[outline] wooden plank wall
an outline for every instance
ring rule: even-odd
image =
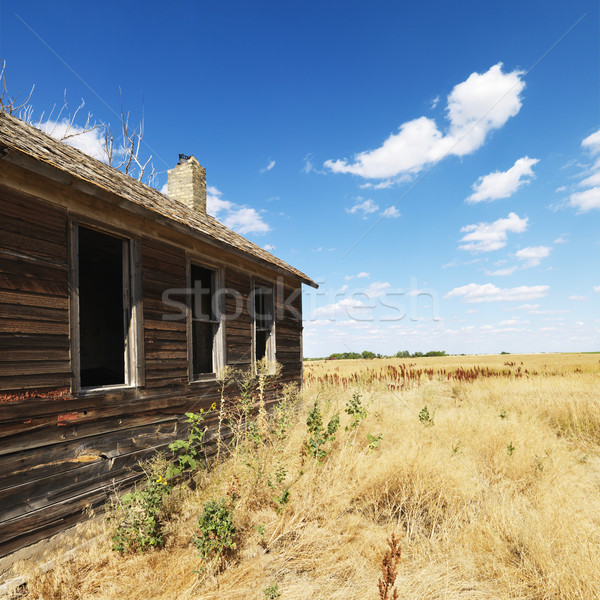
[[[71,382],[69,352],[68,303],[67,212],[23,198],[17,199],[0,190],[0,292],[0,402],[6,402],[35,393],[43,394],[50,398],[66,393]]]
[[[184,385],[188,380],[187,359],[187,343],[186,320],[164,320],[163,315],[177,315],[177,309],[164,304],[162,297],[165,290],[186,288],[186,256],[183,250],[151,240],[144,239],[142,245],[142,283],[144,328],[145,380],[147,389],[156,389]],[[174,296],[174,300],[186,302],[185,296]]]
[[[114,488],[130,486],[138,476],[131,468],[155,450],[164,450],[171,441],[186,434],[181,416],[187,411],[206,409],[220,397],[216,383],[188,385],[187,369],[186,321],[164,321],[163,314],[175,314],[177,309],[163,305],[162,294],[165,289],[186,287],[185,250],[150,239],[140,238],[141,251],[145,373],[144,385],[134,389],[74,397],[70,391],[71,380],[68,301],[67,212],[35,201],[0,193],[0,369],[0,556],[55,533],[84,518],[84,508],[103,506]],[[277,358],[284,364],[285,381],[299,381],[301,370],[300,341],[301,323],[283,311],[283,318],[277,321]],[[251,367],[252,323],[244,301],[241,315],[225,324],[227,364],[244,369]],[[252,275],[227,267],[224,282],[246,300],[251,290]],[[227,297],[226,309],[235,310],[233,297]]]
[[[293,293],[297,290],[283,285],[283,294],[275,294],[276,322],[276,359],[282,366],[282,380],[289,383],[294,381],[300,383],[302,376],[302,347],[301,343],[303,326],[301,317],[302,311],[302,298],[301,293]]]
[[[226,362],[233,368],[241,370],[247,370],[251,368],[252,362],[252,337],[253,333],[252,322],[248,309],[248,301],[252,288],[252,275],[230,268],[225,268],[225,287],[229,290],[235,290],[236,293],[228,293],[225,298],[225,302]]]

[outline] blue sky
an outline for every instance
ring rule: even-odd
[[[179,153],[192,154],[207,168],[210,210],[221,220],[319,281],[321,289],[305,291],[305,356],[369,349],[380,353],[440,349],[455,353],[533,352],[600,350],[600,16],[597,2],[439,2],[417,3],[365,2],[100,2],[0,3],[0,56],[6,61],[9,91],[27,93],[34,83],[34,118],[46,120],[53,104],[61,105],[65,90],[72,109],[83,98],[97,120],[114,123],[119,112],[119,87],[135,122],[144,106],[146,155],[152,154],[161,188]],[[83,142],[91,153],[97,140],[89,136]]]

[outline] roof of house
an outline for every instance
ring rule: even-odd
[[[273,255],[225,226],[210,215],[199,213],[153,188],[94,158],[56,139],[28,124],[5,113],[0,113],[0,145],[17,151],[118,196],[132,203],[150,210],[174,222],[189,227],[193,233],[248,256],[252,260],[266,264],[316,288],[317,284],[303,273]]]

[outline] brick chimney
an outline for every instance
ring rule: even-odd
[[[206,214],[206,171],[199,163],[195,157],[179,154],[179,162],[174,169],[168,170],[168,195],[172,198],[178,201],[192,209],[202,214]]]

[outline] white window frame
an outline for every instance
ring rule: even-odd
[[[70,302],[70,345],[72,376],[72,392],[79,395],[98,394],[144,386],[143,334],[142,323],[143,318],[141,284],[141,253],[139,241],[124,233],[87,220],[71,217],[69,223],[70,281],[71,285]],[[124,383],[101,386],[81,387],[81,362],[80,357],[81,345],[80,322],[79,273],[79,230],[80,226],[122,240],[123,244],[123,310],[128,312],[128,329],[124,341]]]
[[[222,292],[224,277],[223,269],[203,259],[199,259],[193,256],[188,256],[186,263],[186,277],[187,287],[189,291],[187,302],[187,326],[188,368],[188,380],[190,384],[194,384],[217,380],[221,378],[225,364],[225,346],[224,301]],[[192,330],[194,297],[191,276],[192,266],[196,266],[213,272],[213,298],[210,302],[214,302],[214,295],[217,294],[217,306],[212,306],[216,314],[216,319],[209,321],[216,325],[213,348],[213,372],[194,374],[193,328]]]
[[[256,354],[257,346],[256,341],[258,328],[255,310],[255,305],[257,290],[263,289],[267,289],[271,291],[272,307],[272,319],[266,344],[265,357],[268,363],[272,364],[276,362],[276,329],[275,306],[275,285],[271,283],[259,280],[253,279],[252,294],[252,312],[253,316],[252,335],[252,365],[256,368],[257,359]]]

